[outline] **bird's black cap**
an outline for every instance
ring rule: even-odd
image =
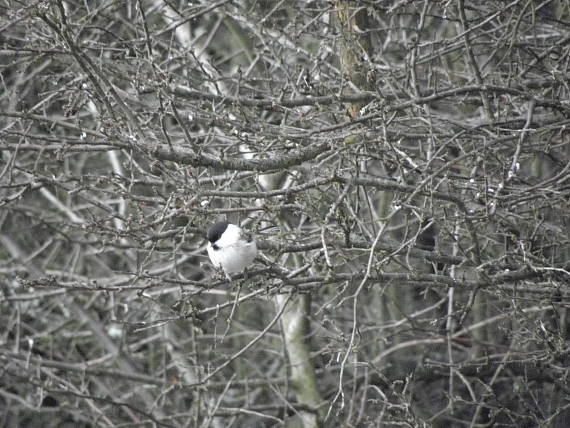
[[[225,221],[222,221],[222,222],[215,223],[214,225],[210,227],[207,233],[207,237],[210,242],[213,243],[217,241],[225,231],[230,222]]]

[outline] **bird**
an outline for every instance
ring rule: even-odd
[[[238,226],[226,221],[222,221],[214,224],[208,229],[207,236],[208,241],[207,250],[210,259],[214,267],[223,270],[227,279],[231,281],[231,274],[242,272],[245,269],[252,264],[257,255],[257,246],[255,241],[250,234]]]

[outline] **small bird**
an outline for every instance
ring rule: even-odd
[[[222,268],[227,278],[231,281],[231,274],[240,272],[253,263],[254,260],[257,255],[257,246],[251,235],[239,227],[226,221],[222,221],[217,223],[210,227],[207,233],[208,244],[207,251],[212,264],[217,268]]]

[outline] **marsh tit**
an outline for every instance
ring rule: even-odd
[[[257,254],[257,245],[250,235],[238,226],[225,221],[217,223],[210,227],[207,234],[208,243],[207,250],[210,259],[215,268],[222,268],[227,278],[231,281],[230,274],[242,272],[246,267],[252,264]]]

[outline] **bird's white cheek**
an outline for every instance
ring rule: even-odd
[[[210,259],[214,267],[218,268],[222,267],[222,262],[219,256],[220,256],[219,251],[215,251],[211,246],[208,246],[207,251]]]

